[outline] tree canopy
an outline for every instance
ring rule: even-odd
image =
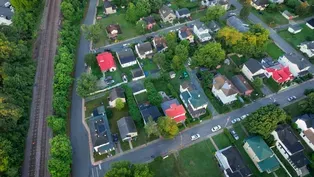
[[[151,104],[156,106],[160,106],[160,105],[162,102],[162,98],[161,96],[156,89],[154,85],[151,81],[151,80],[146,79],[144,82],[144,85],[147,91],[147,93],[148,99]]]
[[[116,101],[116,107],[115,108],[119,110],[122,110],[125,106],[125,104],[121,98],[118,98]]]
[[[302,110],[303,113],[310,113],[314,114],[314,92],[309,94],[308,94],[306,99],[303,100],[299,102],[299,106]]]
[[[170,117],[164,116],[166,117],[160,117],[157,122],[159,131],[164,138],[173,138],[179,133],[179,129],[176,122],[172,119]]]
[[[158,136],[159,134],[159,132],[157,124],[153,119],[151,116],[148,119],[148,123],[147,121],[144,127],[146,133],[149,138],[151,135]]]
[[[206,12],[205,21],[216,20],[217,20],[224,15],[225,15],[226,11],[224,7],[220,5],[216,5],[214,6],[208,7]]]
[[[251,114],[246,118],[244,124],[249,133],[261,135],[264,139],[267,139],[270,135],[270,133],[276,129],[278,123],[280,123],[284,122],[288,119],[288,115],[281,109],[274,105],[269,105],[260,108],[256,111]]]
[[[77,82],[77,86],[76,90],[79,96],[84,97],[88,96],[91,93],[95,91],[97,87],[96,86],[97,79],[94,75],[86,73],[83,73],[80,77]]]
[[[225,51],[222,49],[220,43],[210,42],[209,43],[205,45],[200,47],[195,53],[193,57],[193,63],[195,63],[199,66],[204,66],[210,68],[214,68],[222,62],[225,58]]]
[[[111,169],[105,174],[105,177],[152,177],[154,176],[147,164],[132,164],[128,161],[118,161],[120,162],[116,162],[111,165]]]

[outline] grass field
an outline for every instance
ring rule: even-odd
[[[149,164],[150,168],[154,171],[156,177],[209,177],[209,173],[211,177],[222,177],[222,173],[218,167],[217,163],[213,154],[215,152],[215,148],[209,140],[206,140],[201,142],[190,147],[184,149],[178,152],[175,157],[174,155],[170,155],[167,159],[163,160],[157,158],[157,159]]]
[[[304,24],[300,26],[303,28],[302,31],[296,34],[293,34],[287,31],[288,30],[283,30],[279,32],[278,33],[278,34],[295,48],[301,43],[307,41],[313,41],[314,39],[314,30],[312,30]]]
[[[158,69],[157,65],[154,63],[152,59],[143,59],[145,60],[141,60],[140,62],[142,66],[144,71],[150,71]]]
[[[273,42],[270,42],[267,44],[266,51],[270,57],[274,59],[275,60],[276,60],[285,53]]]
[[[252,12],[265,23],[269,26],[272,27],[279,25],[289,24],[287,23],[289,23],[287,19],[283,17],[281,13],[279,11],[271,13],[266,11],[263,11],[261,15],[257,10],[256,10],[252,8],[252,9],[251,13]]]
[[[219,149],[223,149],[231,145],[231,143],[227,136],[223,133],[221,133],[213,137],[213,139],[215,143]]]
[[[102,34],[98,42],[94,44],[94,48],[97,48],[103,46],[107,43],[108,43],[108,39],[106,31],[106,27],[111,24],[119,24],[122,32],[122,34],[119,34],[119,39],[122,40],[123,40],[140,35],[140,33],[136,30],[135,25],[127,21],[126,20],[125,14],[121,12],[117,12],[116,14],[109,15],[109,16],[100,20],[96,21],[96,22],[101,24],[102,28]]]

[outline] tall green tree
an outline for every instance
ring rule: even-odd
[[[151,81],[151,80],[146,79],[144,82],[144,85],[147,91],[147,95],[148,99],[151,104],[156,106],[160,106],[160,105],[162,102],[162,98],[161,96],[156,89],[154,85]]]
[[[172,64],[171,65],[174,70],[178,71],[184,68],[184,61],[177,55],[175,55],[172,60]]]
[[[175,55],[177,55],[183,63],[187,61],[189,52],[188,48],[189,46],[188,44],[187,46],[183,44],[180,44],[176,46],[175,51]]]
[[[118,98],[116,101],[116,107],[115,108],[119,110],[122,110],[125,106],[125,104],[121,98]]]
[[[303,113],[312,113],[313,115],[314,111],[314,93],[311,93],[307,95],[307,98],[299,102],[299,106],[302,110]]]
[[[86,39],[94,42],[98,42],[102,33],[101,25],[98,23],[96,23],[96,24],[88,26],[88,25],[83,24],[81,27],[81,28]]]
[[[275,130],[277,126],[278,123],[284,122],[288,119],[288,115],[281,109],[274,105],[269,105],[260,108],[256,111],[246,118],[244,124],[246,129],[251,133],[260,135],[265,139],[269,138],[271,132]]]
[[[173,32],[169,32],[171,33],[167,33],[165,37],[167,44],[169,50],[175,51],[175,49],[178,43],[177,42],[178,38],[177,40],[177,34]]]
[[[66,123],[66,122],[64,118],[60,118],[53,116],[48,116],[47,119],[47,123],[49,127],[53,130],[54,134],[56,134],[65,133]]]
[[[163,1],[161,0],[149,0],[150,5],[151,7],[151,11],[154,12],[158,12],[161,7],[163,3]]]
[[[168,138],[171,139],[175,137],[179,132],[179,129],[176,122],[172,119],[171,118],[166,116],[167,117],[160,117],[157,122],[158,127],[159,131],[164,138]]]
[[[86,73],[83,73],[80,77],[77,82],[77,86],[76,90],[78,95],[82,97],[86,97],[87,96],[91,93],[96,90],[97,87],[96,86],[97,79],[94,75]]]
[[[224,7],[219,5],[215,5],[217,6],[212,6],[208,8],[207,8],[205,21],[216,20],[217,20],[224,15],[225,15],[226,11]]]
[[[195,53],[193,57],[193,63],[197,63],[195,64],[199,66],[204,66],[210,68],[214,68],[219,64],[225,59],[225,51],[221,48],[221,44],[219,43],[210,42],[204,46],[201,46]]]
[[[137,16],[139,18],[144,17],[150,14],[151,12],[151,5],[149,0],[139,0],[136,2]]]
[[[144,127],[146,133],[149,138],[151,135],[158,136],[159,134],[159,132],[157,124],[153,119],[150,115],[150,117],[148,117],[148,123],[147,121]]]
[[[132,164],[128,161],[121,161],[113,163],[112,162],[111,168],[105,175],[105,177],[152,177],[154,176],[147,164]]]
[[[258,78],[260,77],[256,78],[255,78],[253,82],[253,85],[258,88],[261,88],[263,86],[263,82],[262,78]]]
[[[131,1],[128,5],[125,18],[126,18],[126,20],[132,23],[135,23],[140,17],[138,15],[137,9],[133,3]]]

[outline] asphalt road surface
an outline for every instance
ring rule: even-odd
[[[287,98],[293,95],[297,97],[296,101],[304,97],[304,90],[310,88],[314,88],[314,80],[309,81],[300,85],[294,86],[290,88],[277,94],[270,95],[242,108],[226,114],[213,117],[213,119],[204,121],[200,124],[192,128],[186,130],[182,132],[176,137],[172,140],[158,140],[157,142],[150,144],[145,147],[140,148],[128,153],[124,154],[119,154],[115,157],[102,163],[101,165],[93,167],[91,170],[91,177],[102,177],[109,168],[111,163],[122,160],[127,160],[133,163],[143,163],[148,162],[152,160],[151,155],[156,157],[166,153],[173,152],[181,149],[193,143],[206,139],[214,133],[210,129],[219,124],[223,128],[231,125],[231,120],[235,118],[239,117],[245,114],[253,112],[259,108],[268,104],[272,104],[274,99],[282,106],[285,106],[289,104]],[[201,138],[197,141],[193,142],[191,140],[191,135],[196,134],[196,133],[200,134]]]

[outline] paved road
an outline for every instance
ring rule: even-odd
[[[72,99],[71,114],[71,133],[70,135],[73,152],[72,177],[86,177],[90,176],[90,170],[92,166],[90,158],[90,153],[88,139],[88,135],[82,123],[82,110],[84,110],[82,106],[82,99],[77,95],[75,90],[76,86],[76,81],[73,87]],[[84,57],[89,51],[89,41],[85,40],[82,34],[81,36],[77,57],[75,76],[77,79],[84,71]],[[93,24],[94,17],[96,4],[97,0],[90,0],[89,8],[83,23],[87,25]]]
[[[139,149],[135,149],[131,152],[123,153],[117,156],[110,160],[104,162],[99,166],[93,167],[91,171],[92,177],[102,177],[109,168],[111,163],[122,160],[128,160],[134,163],[143,163],[148,162],[152,160],[151,155],[158,156],[162,154],[175,151],[183,148],[191,144],[190,136],[193,134],[198,133],[202,136],[201,140],[207,138],[212,135],[211,128],[218,124],[223,127],[227,127],[231,125],[230,121],[234,118],[242,116],[244,114],[250,113],[256,110],[261,107],[272,103],[274,98],[282,107],[289,104],[287,101],[287,97],[294,95],[299,99],[303,97],[303,93],[305,89],[310,88],[314,88],[314,79],[298,86],[294,86],[286,90],[274,95],[269,96],[259,100],[247,106],[224,115],[220,115],[213,117],[213,119],[205,121],[198,125],[192,128],[188,129],[184,131],[172,140],[158,140],[155,142]],[[270,96],[273,98],[271,100]],[[227,118],[230,117],[230,119]]]

